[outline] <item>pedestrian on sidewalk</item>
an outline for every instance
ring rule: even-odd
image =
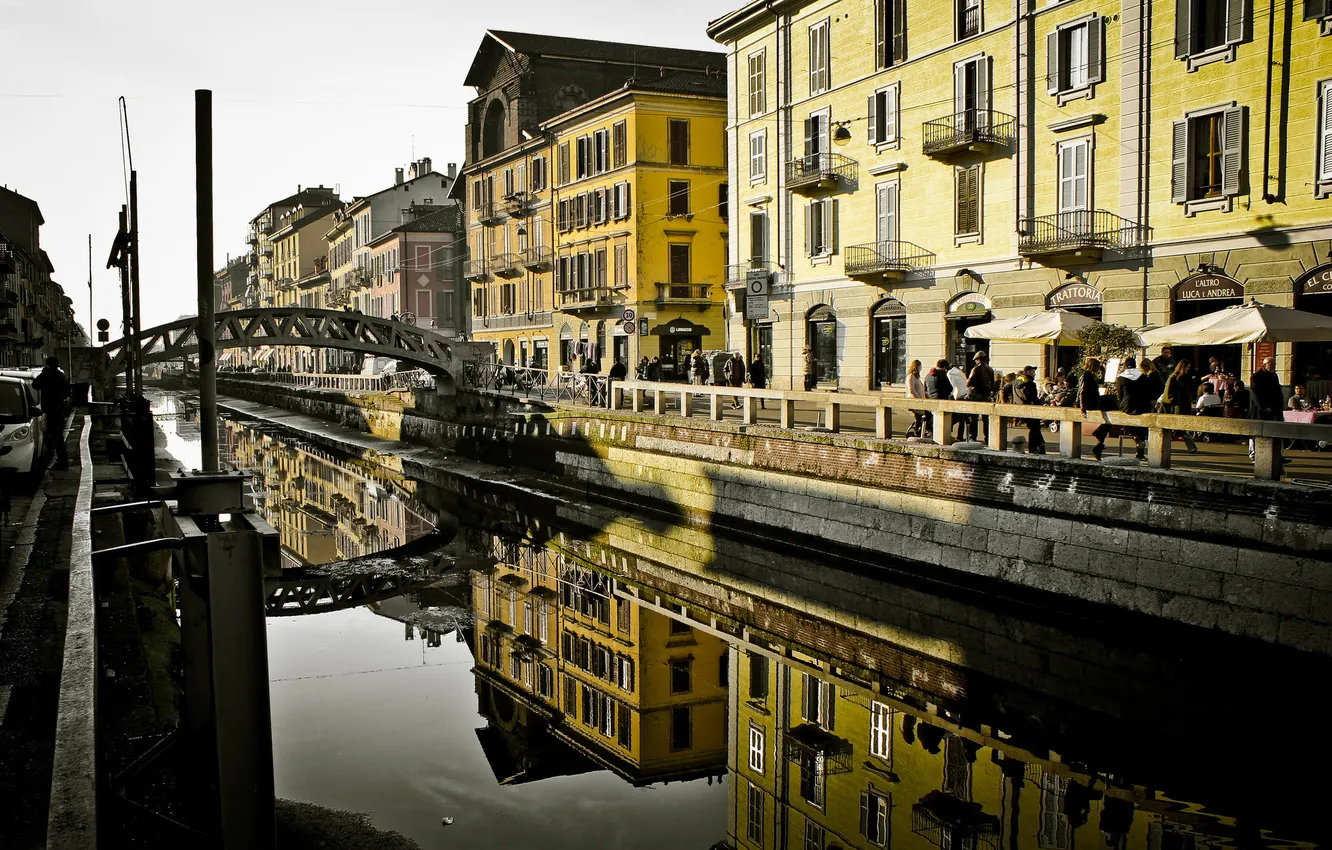
[[[926,384],[921,376],[922,364],[920,360],[912,360],[908,367],[907,378],[907,398],[916,399],[928,399],[928,392]],[[911,411],[915,417],[913,425],[907,430],[907,436],[924,437],[928,424],[928,411],[920,410]]]
[[[817,384],[816,361],[813,349],[809,346],[805,346],[803,352],[803,364],[804,390],[808,392],[813,390]]]
[[[745,380],[745,361],[738,352],[734,352],[724,365],[723,372],[729,386],[736,388],[743,387]],[[732,396],[732,408],[740,408],[739,396]]]
[[[1269,357],[1263,359],[1261,367],[1252,373],[1249,388],[1253,406],[1259,420],[1270,421],[1282,421],[1284,417],[1284,394],[1278,377],[1275,370],[1276,364],[1275,358]],[[1255,460],[1255,442],[1250,438],[1249,445],[1249,460]]]
[[[52,468],[58,470],[68,469],[68,459],[65,441],[65,408],[69,393],[70,382],[65,374],[60,368],[58,358],[50,355],[44,368],[34,381],[33,386],[40,394],[41,407],[45,417],[45,439],[48,445],[52,447],[57,461]]]
[[[967,379],[968,401],[994,403],[998,382],[995,371],[988,364],[989,357],[987,351],[979,350],[974,354],[975,364]],[[979,418],[984,442],[988,443],[988,433],[989,417],[982,414]],[[975,424],[969,426],[969,438],[975,440],[977,435]]]
[[[1100,391],[1100,380],[1102,369],[1100,361],[1094,357],[1088,357],[1079,380],[1078,400],[1084,417],[1091,411],[1100,412],[1103,408],[1102,397]],[[1094,456],[1099,462],[1103,453],[1106,438],[1110,431],[1110,426],[1102,422],[1093,432],[1092,436],[1097,440],[1092,450]],[[1082,427],[1082,423],[1069,423],[1075,427]]]
[[[1150,412],[1154,399],[1147,399],[1144,394],[1147,388],[1142,379],[1142,373],[1137,367],[1136,358],[1130,356],[1124,359],[1124,368],[1116,378],[1115,385],[1119,408],[1122,412],[1132,415],[1140,415]],[[1139,461],[1145,458],[1146,445],[1148,433],[1146,427],[1136,426],[1124,426],[1124,430],[1134,437],[1136,445],[1136,457]],[[1103,450],[1103,443],[1098,443],[1098,447]]]
[[[749,366],[749,376],[751,388],[759,389],[766,389],[766,367],[760,355],[756,354]],[[759,398],[761,409],[766,409],[765,400],[761,397]]]
[[[708,373],[707,362],[701,349],[696,349],[691,358],[691,372],[693,385],[698,386],[705,386]]]
[[[1191,384],[1188,379],[1192,366],[1190,360],[1182,359],[1175,364],[1174,368],[1165,382],[1161,397],[1163,414],[1190,415],[1189,400],[1191,392]],[[1189,453],[1197,453],[1198,449],[1191,433],[1187,431],[1178,431]]]
[[[1018,403],[1035,406],[1040,404],[1040,394],[1036,378],[1037,367],[1033,365],[1027,365],[1024,369],[1022,376],[1015,385],[1014,394]],[[1024,420],[1028,433],[1028,453],[1046,454],[1046,442],[1043,435],[1043,424],[1041,418],[1028,418]]]

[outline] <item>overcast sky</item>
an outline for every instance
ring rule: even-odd
[[[0,183],[38,201],[46,221],[40,236],[81,323],[88,326],[87,235],[92,233],[94,318],[107,317],[119,329],[119,289],[115,273],[104,268],[125,193],[116,97],[127,98],[133,158],[139,179],[144,326],[195,313],[193,91],[201,87],[214,91],[215,263],[244,252],[247,222],[267,204],[308,185],[338,186],[344,199],[391,185],[395,166],[429,155],[438,171],[462,159],[465,104],[473,93],[461,83],[485,29],[504,29],[721,51],[703,32],[707,22],[742,4],[739,0],[510,0],[481,11],[471,2],[427,0],[220,0],[0,0]]]

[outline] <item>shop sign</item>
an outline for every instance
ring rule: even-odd
[[[769,288],[770,284],[769,275],[766,271],[758,270],[752,270],[748,273],[745,306],[745,317],[750,320],[760,320],[769,318]]]
[[[985,296],[977,292],[968,292],[960,295],[950,303],[948,313],[956,315],[972,315],[984,313],[991,311],[991,306]]]
[[[1181,282],[1175,289],[1174,297],[1176,301],[1214,300],[1219,299],[1243,299],[1243,284],[1236,280],[1227,276],[1206,274],[1193,276]]]
[[[1102,305],[1102,293],[1097,287],[1084,283],[1067,284],[1049,295],[1047,301],[1048,308],[1098,306]]]
[[[1303,295],[1326,294],[1332,294],[1332,264],[1325,264],[1311,270],[1299,279],[1297,283],[1297,291]]]

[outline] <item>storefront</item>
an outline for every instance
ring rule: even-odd
[[[1326,316],[1332,316],[1332,262],[1312,269],[1297,280],[1295,288],[1297,309]],[[1332,341],[1297,343],[1294,347],[1294,361],[1292,373],[1295,383],[1315,381],[1325,382],[1332,378]]]
[[[836,383],[839,377],[837,351],[838,336],[836,316],[831,307],[819,304],[807,313],[807,343],[813,350],[815,365],[815,378],[818,383]]]
[[[966,292],[959,295],[949,304],[946,318],[948,346],[947,350],[950,363],[968,372],[973,365],[976,352],[984,351],[989,354],[990,341],[986,339],[977,339],[967,338],[965,333],[968,328],[992,321],[991,304],[986,297],[976,292]]]
[[[1066,285],[1052,292],[1047,299],[1047,309],[1060,309],[1085,316],[1098,321],[1103,321],[1103,300],[1101,291],[1095,286],[1082,282],[1074,282]],[[1056,371],[1061,368],[1071,373],[1077,366],[1081,346],[1051,345],[1054,360],[1053,367]]]
[[[549,341],[547,337],[533,338],[532,346],[531,367],[538,369],[549,369]]]
[[[576,344],[574,339],[572,326],[568,323],[561,325],[559,336],[560,370],[564,370],[570,368],[575,359],[576,351]]]
[[[652,328],[649,333],[660,337],[660,357],[663,380],[687,380],[689,376],[689,360],[694,351],[702,348],[702,337],[712,334],[710,329],[684,318],[677,318]]]
[[[773,366],[773,322],[753,322],[749,328],[749,352],[751,361],[756,356],[762,359],[768,380],[771,381],[774,375]]]
[[[1173,311],[1172,324],[1243,304],[1243,283],[1228,276],[1213,274],[1195,274],[1178,283],[1173,294]],[[1240,344],[1227,345],[1172,346],[1173,360],[1188,359],[1193,365],[1195,375],[1204,376],[1210,372],[1209,361],[1214,356],[1220,361],[1222,373],[1238,375],[1249,372],[1249,364],[1244,363],[1244,346]]]
[[[886,298],[877,305],[871,315],[871,343],[873,347],[873,373],[872,388],[882,389],[892,386],[902,386],[906,383],[907,363],[907,320],[905,306],[894,298]]]

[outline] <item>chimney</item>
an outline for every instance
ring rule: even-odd
[[[450,180],[455,179],[457,174],[457,167],[456,163],[449,163],[447,167],[447,173]]]
[[[404,169],[400,167],[395,169],[395,185],[399,185],[403,184],[404,180]]]
[[[414,180],[420,175],[417,161],[409,164],[408,171],[409,179]]]
[[[428,174],[432,169],[432,163],[431,158],[427,157],[421,158],[421,174]]]

